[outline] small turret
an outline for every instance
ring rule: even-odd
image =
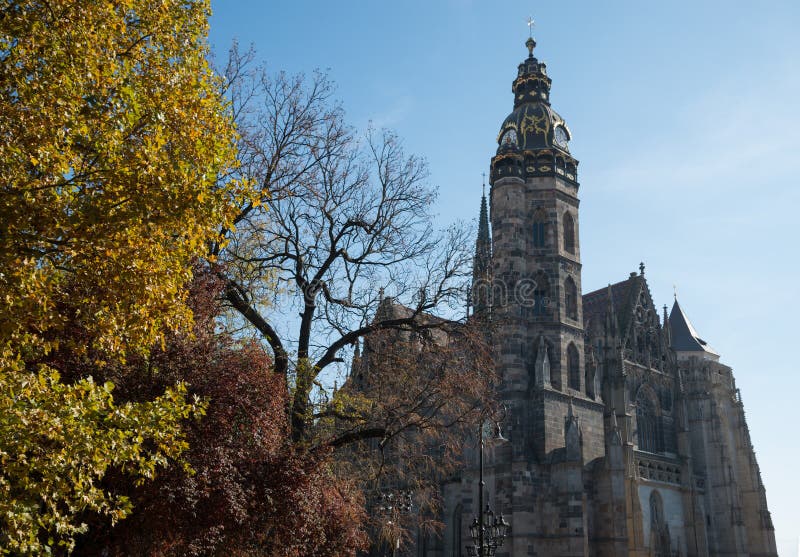
[[[679,359],[686,359],[693,356],[708,360],[719,361],[719,354],[704,341],[698,334],[687,317],[682,310],[676,297],[668,319],[671,340],[670,345],[677,354]]]

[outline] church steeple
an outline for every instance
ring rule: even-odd
[[[550,106],[550,81],[545,64],[534,57],[535,39],[527,39],[527,57],[519,66],[513,83],[514,109],[501,125],[497,152],[492,161],[490,181],[492,286],[496,297],[491,306],[491,314],[502,373],[505,402],[538,409],[525,418],[530,424],[517,428],[514,440],[519,451],[533,450],[537,458],[543,458],[553,450],[564,447],[565,432],[554,417],[566,415],[569,397],[575,397],[575,413],[586,414],[585,401],[596,404],[597,390],[593,373],[587,373],[582,304],[577,162],[568,150],[569,131],[564,120]],[[604,442],[593,429],[582,434],[593,441],[584,446],[586,460],[596,457]],[[600,411],[593,419],[602,420]]]
[[[487,202],[485,190],[481,199],[475,254],[473,264],[473,295],[474,311],[475,315],[485,314],[490,307],[488,296],[491,289],[491,243]]]

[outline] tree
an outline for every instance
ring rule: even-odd
[[[247,70],[253,55],[242,55],[234,48],[225,73],[229,78],[229,92],[241,136],[240,147],[241,172],[264,192],[260,200],[242,205],[234,229],[222,231],[229,244],[214,251],[226,267],[218,272],[225,281],[225,299],[244,324],[273,351],[275,373],[287,378],[292,441],[310,451],[332,448],[340,451],[370,447],[381,453],[406,436],[420,461],[431,465],[429,446],[441,442],[440,433],[477,420],[493,378],[483,331],[452,318],[464,301],[471,273],[472,243],[463,225],[437,232],[431,210],[436,192],[428,185],[425,161],[405,154],[395,133],[369,129],[362,138],[345,124],[341,108],[331,101],[333,87],[324,75],[314,74],[310,79]],[[330,371],[344,367],[350,350],[368,339],[375,346],[385,342],[383,366],[373,362],[370,389],[355,389],[352,376],[342,391],[332,393]],[[399,340],[417,348],[392,352]],[[427,372],[418,355],[427,353]],[[432,317],[433,313],[449,314],[449,319]]]
[[[194,317],[194,330],[167,333],[164,347],[104,370],[104,379],[114,379],[124,399],[147,400],[176,382],[189,383],[191,392],[209,402],[205,418],[188,424],[186,435],[188,446],[184,457],[195,473],[188,475],[183,467],[173,464],[151,481],[138,486],[122,475],[106,477],[106,488],[129,496],[134,506],[133,514],[112,528],[96,515],[84,517],[94,524],[87,535],[78,540],[76,555],[282,555],[297,557],[339,555],[363,545],[362,508],[358,491],[332,474],[328,453],[318,453],[313,459],[290,444],[285,378],[272,372],[271,361],[263,347],[251,341],[243,343],[215,330],[220,310],[220,280],[201,268],[196,270],[188,298]],[[54,355],[51,366],[68,369],[80,375],[83,362],[67,353]]]
[[[91,352],[95,369],[147,351],[168,330],[190,326],[191,314],[183,299],[193,257],[205,254],[220,225],[231,221],[231,201],[244,192],[225,178],[235,167],[235,134],[218,80],[206,64],[208,1],[160,2],[138,0],[75,2],[64,0],[1,1],[0,29],[0,298],[0,545],[7,551],[36,553],[61,545],[70,548],[74,535],[86,528],[74,518],[87,508],[118,521],[130,511],[129,501],[108,494],[97,485],[111,466],[140,477],[152,477],[154,469],[177,457],[186,446],[179,425],[188,417],[202,412],[202,405],[185,398],[185,387],[179,384],[147,402],[116,405],[109,385],[96,384],[88,374],[68,384],[45,361],[55,348],[86,356]],[[86,333],[79,341],[66,334],[66,326],[77,321]]]

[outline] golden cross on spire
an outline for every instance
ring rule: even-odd
[[[532,17],[533,16],[529,16],[527,20],[527,25],[529,28],[529,37],[532,38],[532,30],[535,24],[535,22]]]

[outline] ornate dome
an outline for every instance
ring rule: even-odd
[[[530,102],[519,105],[503,122],[498,136],[499,150],[514,148],[524,151],[554,148],[558,148],[568,152],[568,141],[572,138],[564,119],[545,102]]]
[[[526,43],[530,56],[518,66],[518,75],[513,84],[512,89],[515,95],[514,110],[503,122],[498,137],[498,152],[518,149],[524,151],[556,148],[568,153],[568,142],[571,138],[571,134],[563,118],[551,108],[549,100],[551,80],[546,73],[546,64],[537,60],[532,54],[537,42],[530,37]]]

